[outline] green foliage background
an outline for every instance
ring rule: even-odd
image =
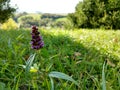
[[[0,0],[0,23],[3,23],[10,18],[11,14],[12,16],[15,11],[15,8],[11,7],[9,3],[10,3],[10,0]]]
[[[120,29],[120,24],[119,26],[120,20],[120,0],[82,0],[84,1],[80,2],[77,4],[75,13],[72,13],[68,15],[68,19],[69,17],[71,21],[74,25],[74,27],[79,28],[98,28],[113,29],[111,28],[116,29]]]

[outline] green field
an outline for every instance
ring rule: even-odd
[[[3,89],[1,90],[50,90],[51,88],[51,82],[49,77],[49,73],[53,71],[61,72],[66,74],[72,77],[79,85],[79,87],[73,83],[73,82],[61,79],[55,78],[53,78],[54,86],[55,90],[120,90],[120,31],[105,30],[89,30],[85,29],[85,30],[81,29],[77,30],[43,30],[39,29],[43,38],[45,45],[41,50],[37,51],[31,49],[30,41],[31,39],[30,30],[0,30],[0,85]],[[26,72],[22,65],[26,65],[25,64],[29,57],[35,53],[35,57],[32,66],[37,67],[38,71],[36,72]]]

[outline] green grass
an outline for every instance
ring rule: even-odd
[[[74,84],[74,83],[61,79],[53,78],[55,90],[102,90],[104,86],[107,90],[120,90],[120,31],[115,31],[109,30],[105,31],[101,30],[84,30],[80,29],[82,30],[75,30],[71,31],[65,30],[40,30],[42,36],[45,44],[44,48],[43,48],[39,51],[35,51],[31,49],[30,41],[31,39],[30,30],[0,30],[0,87],[6,88],[9,90],[50,90],[51,88],[51,82],[49,77],[49,73],[53,71],[56,71],[64,73],[70,76],[76,81],[79,83],[79,87]],[[31,55],[35,54],[36,53],[33,63],[34,64],[36,64],[39,69],[37,73],[28,73],[26,76],[25,69],[20,65],[25,65],[25,63]],[[104,71],[103,68],[103,64],[104,66]]]

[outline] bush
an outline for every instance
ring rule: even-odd
[[[118,0],[83,0],[83,2],[80,2],[77,4],[75,13],[69,14],[68,16],[73,24],[75,26],[73,27],[82,28],[98,28],[103,27],[107,29],[111,29],[109,28],[116,29],[120,29],[119,22],[120,24],[120,1]]]
[[[13,29],[17,29],[18,27],[17,23],[11,18],[9,20],[2,24],[1,28],[7,30]]]

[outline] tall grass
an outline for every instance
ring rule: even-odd
[[[106,62],[106,69],[104,74],[105,78],[106,90],[119,90],[120,88],[120,76],[119,72],[120,66],[120,55],[119,57],[120,51],[120,31],[116,31],[88,30],[75,30],[71,31],[65,30],[40,30],[42,36],[45,44],[44,48],[37,52],[31,49],[30,42],[31,39],[30,30],[11,30],[7,31],[3,30],[0,30],[0,84],[0,88],[3,84],[5,86],[2,88],[6,88],[12,90],[32,90],[50,90],[51,88],[51,82],[48,74],[52,71],[56,71],[64,73],[70,76],[79,83],[79,87],[77,86],[73,83],[65,80],[59,79],[54,79],[54,89],[57,90],[101,90],[103,85],[102,82],[103,81],[102,76],[103,64],[105,60]],[[29,57],[35,53],[37,53],[35,57],[34,58],[33,65],[31,66],[37,67],[38,71],[39,72],[30,72],[30,73],[26,78],[25,75],[25,69],[19,65],[25,65]]]

